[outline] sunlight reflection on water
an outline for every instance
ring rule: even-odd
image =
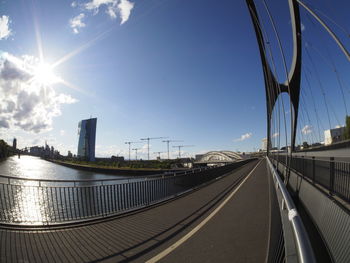
[[[45,215],[45,200],[39,192],[39,188],[33,187],[23,187],[18,189],[15,199],[17,204],[14,206],[15,210],[13,213],[17,221],[29,221],[35,223],[41,223],[47,219]]]
[[[114,175],[98,173],[86,171],[78,170],[66,167],[49,162],[38,157],[23,155],[19,158],[15,156],[10,157],[4,161],[0,162],[0,175],[15,177],[19,177],[41,179],[83,180],[84,179],[102,179],[121,178],[125,178],[125,176]]]
[[[71,183],[60,183],[40,182],[35,179],[72,180],[97,179],[105,179],[126,178],[123,176],[116,176],[77,170],[65,167],[43,160],[37,157],[27,156],[21,156],[21,158],[14,156],[0,163],[0,175],[12,176],[10,185],[6,178],[1,178],[0,185],[0,204],[1,208],[0,221],[11,223],[41,224],[47,222],[61,221],[62,218],[71,219],[78,216],[88,216],[93,213],[92,208],[96,214],[95,207],[99,202],[98,192],[92,192],[88,186],[94,183],[83,183],[88,187],[71,187],[75,185]],[[32,179],[27,181],[13,178],[18,177]],[[88,208],[87,202],[91,203]],[[126,180],[120,180],[121,183]],[[79,206],[78,210],[74,209]]]

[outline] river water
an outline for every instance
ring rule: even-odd
[[[125,178],[128,176],[123,176],[106,174],[86,171],[79,170],[63,166],[53,163],[49,162],[38,157],[23,155],[21,157],[15,156],[9,157],[4,161],[0,162],[0,175],[6,176],[17,177],[29,178],[34,179],[42,179],[65,180],[78,180],[101,179]]]
[[[77,170],[46,161],[37,157],[29,156],[13,156],[0,163],[0,223],[20,224],[31,225],[35,224],[39,225],[89,219],[118,213],[145,206],[183,191],[191,186],[186,186],[184,179],[190,180],[189,175],[185,178],[171,177],[148,178],[120,176]],[[39,181],[35,179],[67,180],[112,179],[103,181],[79,182]],[[27,180],[13,179],[17,177],[32,179]],[[9,180],[1,175],[14,177]]]
[[[40,225],[69,222],[92,219],[121,213],[149,205],[190,190],[195,186],[213,179],[233,169],[231,166],[225,166],[214,169],[208,169],[203,171],[159,177],[134,177],[128,180],[126,176],[116,176],[72,169],[31,156],[14,156],[0,162],[0,223],[11,224]],[[40,181],[34,179],[71,180],[108,179],[103,181],[76,182]],[[1,175],[15,177],[27,178],[32,180],[9,179]]]
[[[125,178],[131,178],[126,176],[121,176],[85,171],[75,169],[59,165],[33,156],[21,155],[19,159],[17,155],[10,157],[5,160],[0,162],[0,221],[4,223],[35,224],[41,224],[45,222],[53,222],[71,220],[75,220],[81,218],[88,218],[97,215],[101,215],[103,211],[113,211],[108,205],[112,202],[112,193],[114,204],[116,199],[114,195],[118,195],[118,199],[125,201],[127,197],[127,189],[121,186],[129,181]],[[102,185],[100,181],[74,183],[64,182],[44,182],[38,183],[37,179],[64,180],[91,180],[110,179],[113,181],[105,181],[104,184],[109,183],[113,185]],[[26,178],[34,180],[17,180],[12,178]],[[1,176],[8,176],[12,177],[10,182],[5,178]],[[137,181],[137,179],[132,179],[132,181]],[[110,195],[106,197],[107,192]]]

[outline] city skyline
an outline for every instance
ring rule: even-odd
[[[188,156],[213,150],[251,151],[260,148],[262,138],[266,137],[266,113],[264,85],[255,37],[244,1],[236,4],[226,0],[215,6],[206,1],[192,1],[184,7],[177,2],[141,1],[81,1],[63,2],[38,0],[30,2],[2,1],[0,51],[2,72],[13,72],[32,81],[28,87],[33,90],[29,92],[21,85],[15,93],[11,93],[16,110],[12,110],[10,102],[4,105],[9,112],[0,114],[0,137],[11,143],[13,137],[17,137],[19,146],[43,145],[46,140],[64,155],[69,150],[75,154],[78,140],[76,124],[79,120],[92,116],[99,118],[99,129],[96,140],[96,156],[128,155],[128,148],[124,141],[156,136],[165,136],[196,146],[181,153]],[[287,15],[278,24],[288,60],[291,52],[288,43],[290,29],[287,4],[274,4],[272,11]],[[308,43],[317,38],[308,34],[314,26],[304,14],[303,27]],[[346,25],[346,3],[341,7],[335,6],[338,23]],[[155,151],[163,151],[167,148],[163,142],[151,142],[151,159],[156,157]],[[324,80],[329,100],[336,106],[336,99],[328,78]],[[337,52],[334,57],[339,65],[339,71],[344,72],[346,64]],[[147,158],[146,143],[138,154],[143,159]],[[343,125],[343,110],[336,108],[338,114]],[[10,80],[2,73],[3,83],[10,85]],[[177,150],[172,148],[172,158],[178,155]],[[5,102],[6,95],[2,89],[1,99]],[[327,8],[327,3],[323,0],[320,7]],[[317,101],[322,101],[322,95],[316,94]],[[304,125],[306,135],[311,128]],[[350,83],[347,75],[343,82]],[[283,80],[283,73],[278,72],[279,77]],[[331,126],[336,127],[336,121],[332,121]],[[316,58],[314,62],[321,62],[321,58]]]

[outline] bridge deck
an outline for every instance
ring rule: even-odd
[[[61,229],[41,230],[13,230],[0,228],[0,262],[96,262],[103,261],[110,262],[131,261],[144,262],[158,255],[177,242],[200,225],[204,225],[200,229],[173,251],[161,259],[162,262],[217,262],[236,261],[263,262],[266,256],[268,244],[270,212],[269,208],[268,179],[266,175],[265,161],[261,162],[244,183],[239,188],[238,184],[248,175],[257,164],[257,160],[237,169],[228,176],[181,198],[143,211],[118,218],[93,224]],[[215,211],[218,212],[205,224],[201,223]],[[216,210],[223,202],[227,202],[220,210]],[[237,185],[239,189],[231,196]]]

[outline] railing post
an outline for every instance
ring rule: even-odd
[[[314,185],[315,183],[315,158],[313,155],[312,160],[312,181]]]
[[[334,176],[335,168],[334,161],[334,157],[330,157],[330,177],[329,194],[332,195],[333,195],[334,191]]]

